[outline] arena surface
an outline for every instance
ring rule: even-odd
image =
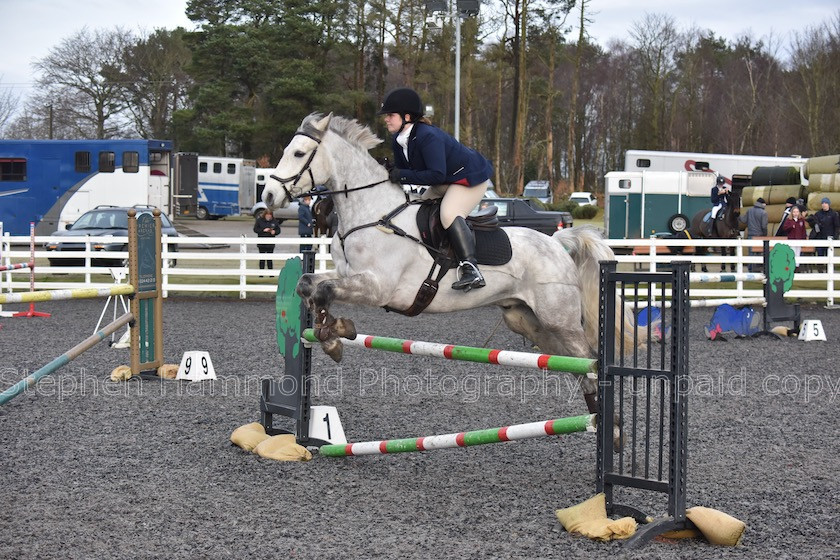
[[[749,525],[740,549],[717,548],[699,541],[657,542],[628,554],[616,543],[598,543],[564,532],[553,511],[575,504],[594,494],[595,440],[591,433],[423,453],[332,459],[317,456],[309,463],[277,463],[233,447],[228,439],[234,428],[258,419],[259,378],[280,374],[272,301],[168,299],[164,304],[166,362],[177,363],[187,350],[209,350],[219,380],[202,383],[147,381],[116,384],[107,379],[113,366],[128,363],[128,350],[98,346],[0,409],[1,558],[28,558],[600,558],[610,554],[625,558],[838,558],[837,522],[840,517],[840,438],[836,420],[840,393],[837,359],[840,312],[808,307],[803,317],[822,320],[829,342],[806,342],[762,338],[710,342],[702,332],[712,310],[691,311],[688,505],[712,506],[743,520]],[[581,414],[586,410],[570,376],[544,378],[539,372],[347,349],[340,369],[317,348],[312,355],[318,375],[314,403],[338,406],[348,438],[354,441],[445,433]],[[50,319],[0,319],[0,388],[4,389],[75,345],[93,332],[103,300],[38,303],[36,308],[53,313]],[[501,317],[496,308],[410,319],[376,310],[345,307],[339,310],[355,319],[360,332],[482,347]],[[499,326],[488,346],[527,351],[522,339]],[[663,495],[647,497],[653,514],[663,515],[667,505]]]

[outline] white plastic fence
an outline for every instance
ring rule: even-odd
[[[171,293],[237,294],[243,300],[250,294],[267,294],[276,291],[276,284],[259,277],[276,277],[285,260],[300,254],[300,245],[312,245],[316,250],[316,270],[325,271],[331,268],[330,239],[325,238],[177,237],[178,252],[168,252],[168,238],[163,236],[163,282],[164,298]],[[707,240],[700,242],[688,240],[635,239],[631,240],[608,240],[608,244],[616,251],[619,266],[653,271],[662,270],[673,260],[690,260],[699,269],[704,263],[711,272],[719,272],[722,263],[729,269],[733,264],[737,273],[747,272],[750,265],[761,265],[762,254],[750,254],[750,249],[761,248],[761,240]],[[69,289],[87,287],[105,287],[113,283],[108,268],[92,266],[92,259],[107,258],[116,259],[127,258],[127,253],[98,251],[93,248],[99,242],[113,242],[114,238],[36,236],[36,275],[35,289]],[[840,291],[835,286],[840,277],[834,268],[840,264],[835,257],[840,241],[783,241],[792,246],[827,247],[827,256],[802,255],[799,259],[794,288],[788,292],[789,297],[822,302],[832,306]],[[691,295],[693,299],[717,297],[736,298],[761,297],[762,289],[759,284],[740,281],[726,284],[692,286]],[[0,264],[10,264],[30,260],[29,236],[0,235]],[[0,291],[29,291],[29,271],[25,269],[0,273]],[[723,258],[718,252],[705,256],[671,254],[668,248],[681,247],[732,247],[736,256]],[[84,242],[85,251],[59,252],[43,250],[45,241]],[[85,259],[84,266],[48,266],[48,259]],[[263,254],[258,252],[256,244],[275,244],[275,253]],[[273,260],[275,268],[271,271],[258,269],[259,260]],[[423,279],[417,278],[418,287]]]

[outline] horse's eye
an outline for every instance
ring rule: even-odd
[[[305,152],[298,150],[294,152],[294,156],[298,158],[302,158],[305,154]]]

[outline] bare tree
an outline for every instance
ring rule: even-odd
[[[93,138],[106,138],[118,136],[124,132],[126,123],[120,113],[126,108],[119,84],[108,77],[120,71],[123,65],[122,54],[132,38],[131,34],[119,28],[109,31],[92,30],[84,29],[61,41],[58,46],[52,48],[46,57],[35,62],[34,66],[39,72],[37,83],[42,92],[41,98],[49,101],[56,108],[61,100],[62,118],[75,122],[74,128],[88,132]],[[69,104],[62,101],[73,100]]]
[[[4,88],[2,84],[2,75],[0,75],[0,134],[2,134],[6,125],[14,114],[17,108],[19,102],[20,96],[15,94],[11,88]]]
[[[630,33],[635,42],[636,52],[640,63],[639,76],[641,84],[646,90],[644,102],[645,117],[640,123],[641,135],[639,148],[662,149],[665,143],[663,138],[664,120],[671,91],[669,87],[675,70],[674,57],[679,38],[673,17],[661,14],[646,14],[641,22],[635,22]]]

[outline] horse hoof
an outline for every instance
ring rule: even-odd
[[[314,332],[315,336],[319,341],[323,343],[327,341],[332,338],[329,327],[319,326],[314,326]]]
[[[343,344],[339,339],[336,338],[325,341],[323,341],[321,345],[323,350],[333,361],[337,363],[341,361],[343,356]]]
[[[334,327],[334,332],[339,336],[353,341],[357,336],[357,332],[353,321],[346,318],[337,318]]]

